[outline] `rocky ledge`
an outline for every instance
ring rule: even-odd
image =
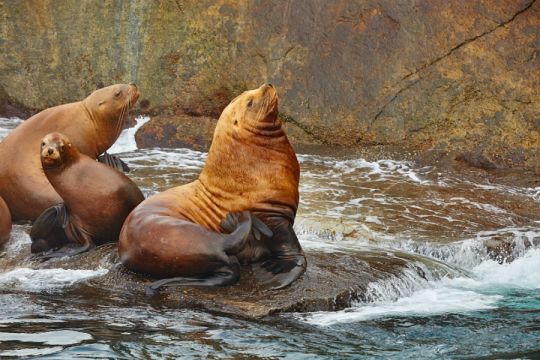
[[[384,286],[399,279],[421,283],[456,274],[455,270],[435,260],[401,252],[366,249],[365,250],[328,252],[307,251],[308,267],[306,273],[289,287],[281,290],[271,290],[258,285],[249,267],[243,267],[240,283],[229,287],[210,289],[183,287],[175,287],[165,288],[155,295],[147,298],[148,302],[169,306],[197,308],[251,318],[257,318],[273,314],[288,312],[332,311],[346,308],[356,301],[369,301],[378,295],[375,285]],[[1,259],[0,267],[5,271],[16,264],[20,267],[22,261],[27,267],[37,268],[94,269],[98,267],[111,269],[106,275],[89,281],[86,285],[113,294],[121,293],[131,297],[144,297],[144,286],[153,280],[131,272],[119,263],[114,244],[110,244],[70,259],[60,259],[43,262],[29,261],[27,254],[16,260]]]

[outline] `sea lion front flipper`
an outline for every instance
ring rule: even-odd
[[[178,277],[162,279],[145,286],[145,294],[148,296],[152,296],[156,293],[158,289],[164,286],[182,286],[205,287],[217,287],[226,286],[234,284],[239,280],[240,274],[240,265],[234,256],[229,264],[222,267],[211,274],[202,277]]]
[[[280,258],[274,258],[258,263],[252,264],[252,269],[257,281],[260,285],[267,286],[275,290],[285,288],[297,279],[305,272],[307,264],[306,258],[303,254],[299,254]]]
[[[243,212],[232,212],[227,214],[225,218],[221,221],[220,226],[223,231],[230,234],[237,230],[239,226],[240,220],[240,215],[244,213],[248,213],[251,219],[251,233],[257,241],[261,240],[261,234],[269,238],[273,236],[272,230],[263,222],[256,216],[250,212],[245,211]]]
[[[228,213],[221,223],[222,228],[231,229],[230,234],[225,234],[221,235],[223,251],[228,255],[234,255],[241,251],[245,246],[248,240],[252,230],[252,215],[248,210],[243,212],[234,212]]]
[[[259,284],[270,287],[273,289],[280,289],[288,286],[298,278],[305,272],[307,266],[307,262],[291,223],[288,220],[280,218],[269,218],[270,227],[273,232],[273,236],[269,239],[270,253],[268,257],[257,263],[252,264],[253,272]]]
[[[256,240],[261,240],[262,236],[260,235],[264,235],[268,238],[272,238],[273,234],[272,230],[262,221],[256,216],[252,214],[252,232]]]
[[[125,173],[130,172],[130,169],[128,165],[122,160],[118,157],[114,155],[108,154],[106,151],[104,154],[100,155],[97,159],[97,161],[104,164],[109,166],[110,167],[118,170]]]
[[[72,221],[67,223],[64,229],[65,230],[65,234],[68,240],[68,244],[59,249],[59,250],[48,253],[43,254],[38,257],[38,259],[43,260],[47,260],[52,258],[69,257],[74,256],[87,251],[94,246],[92,239],[92,235],[83,229],[75,225]]]
[[[35,220],[30,231],[30,237],[32,241],[31,250],[32,253],[38,253],[47,251],[61,246],[68,242],[69,242],[64,230],[69,222],[69,217],[65,205],[61,203],[48,208]]]

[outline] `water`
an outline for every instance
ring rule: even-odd
[[[250,359],[377,358],[540,358],[540,189],[488,183],[466,173],[442,173],[437,169],[417,166],[398,157],[365,157],[301,154],[301,202],[295,227],[305,251],[343,256],[356,251],[376,250],[391,257],[395,254],[408,254],[412,260],[401,271],[390,273],[368,283],[365,292],[348,308],[338,311],[278,314],[257,320],[201,310],[148,298],[138,292],[116,286],[105,286],[100,281],[116,271],[117,261],[113,247],[86,264],[51,263],[48,268],[41,268],[28,259],[29,224],[17,224],[0,258],[0,356],[60,359],[87,358],[236,358]],[[111,151],[120,155],[132,168],[131,177],[147,195],[196,179],[207,154],[184,149],[138,150],[133,140],[134,129],[126,129]],[[4,137],[21,120],[0,118],[0,138]],[[140,117],[139,126],[146,120]]]

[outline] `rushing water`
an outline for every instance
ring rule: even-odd
[[[403,252],[435,259],[458,271],[452,277],[429,274],[425,278],[409,270],[369,284],[365,295],[351,307],[340,311],[284,314],[254,320],[165,305],[138,295],[97,287],[93,281],[107,274],[115,264],[112,255],[104,257],[87,269],[32,268],[32,263],[12,264],[9,259],[26,251],[29,245],[28,224],[15,224],[11,239],[0,255],[5,264],[0,276],[0,357],[79,358],[307,358],[540,358],[540,189],[487,183],[461,174],[443,174],[433,168],[416,166],[405,160],[384,158],[301,154],[301,202],[295,227],[303,247],[309,251],[340,253],[368,248]],[[135,129],[126,129],[111,151],[120,155],[132,169],[130,176],[148,196],[161,190],[193,180],[202,168],[207,154],[184,149],[162,149],[138,150],[133,139]],[[22,120],[0,118],[0,139]],[[146,119],[138,119],[139,127]]]

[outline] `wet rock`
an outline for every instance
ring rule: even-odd
[[[154,117],[137,131],[135,139],[139,148],[151,148],[155,147],[170,148],[174,148],[185,147],[201,151],[207,151],[211,143],[217,120],[212,118],[200,116],[196,117],[187,115],[180,115],[178,116],[160,116]]]
[[[344,309],[356,301],[369,301],[374,294],[369,287],[376,283],[384,285],[385,281],[391,282],[402,277],[407,270],[420,285],[425,282],[443,277],[457,275],[457,271],[435,260],[401,252],[365,249],[356,251],[314,252],[307,252],[308,267],[306,273],[288,288],[280,290],[270,290],[258,285],[249,267],[243,268],[240,282],[234,286],[212,289],[202,289],[185,287],[167,288],[146,301],[154,303],[199,308],[211,311],[230,313],[239,316],[256,318],[278,313],[289,312],[329,311]],[[91,280],[90,285],[114,293],[122,293],[126,296],[141,297],[144,293],[144,285],[153,280],[131,272],[119,264],[115,244],[108,244],[74,258],[51,260],[44,262],[34,261],[26,264],[33,268],[54,268],[83,269],[110,268],[109,272],[102,277]],[[19,263],[29,261],[19,259]],[[3,265],[3,271],[8,269]]]
[[[540,32],[540,2],[536,0],[502,0],[483,2],[444,1],[439,2],[351,1],[264,2],[210,1],[117,2],[50,0],[35,2],[10,2],[8,6],[0,6],[2,40],[0,86],[7,98],[35,110],[83,98],[98,86],[119,82],[137,82],[143,94],[139,110],[152,115],[183,115],[216,118],[225,105],[243,90],[271,81],[279,88],[282,113],[287,116],[295,143],[342,145],[351,147],[380,144],[391,144],[425,150],[445,144],[447,150],[462,153],[471,164],[483,167],[504,167],[521,166],[540,169],[540,94],[537,89],[540,78],[539,36]],[[206,124],[199,134],[188,133],[187,140],[170,140],[176,146],[199,142],[192,137],[205,137]],[[168,121],[163,132],[173,132]]]

